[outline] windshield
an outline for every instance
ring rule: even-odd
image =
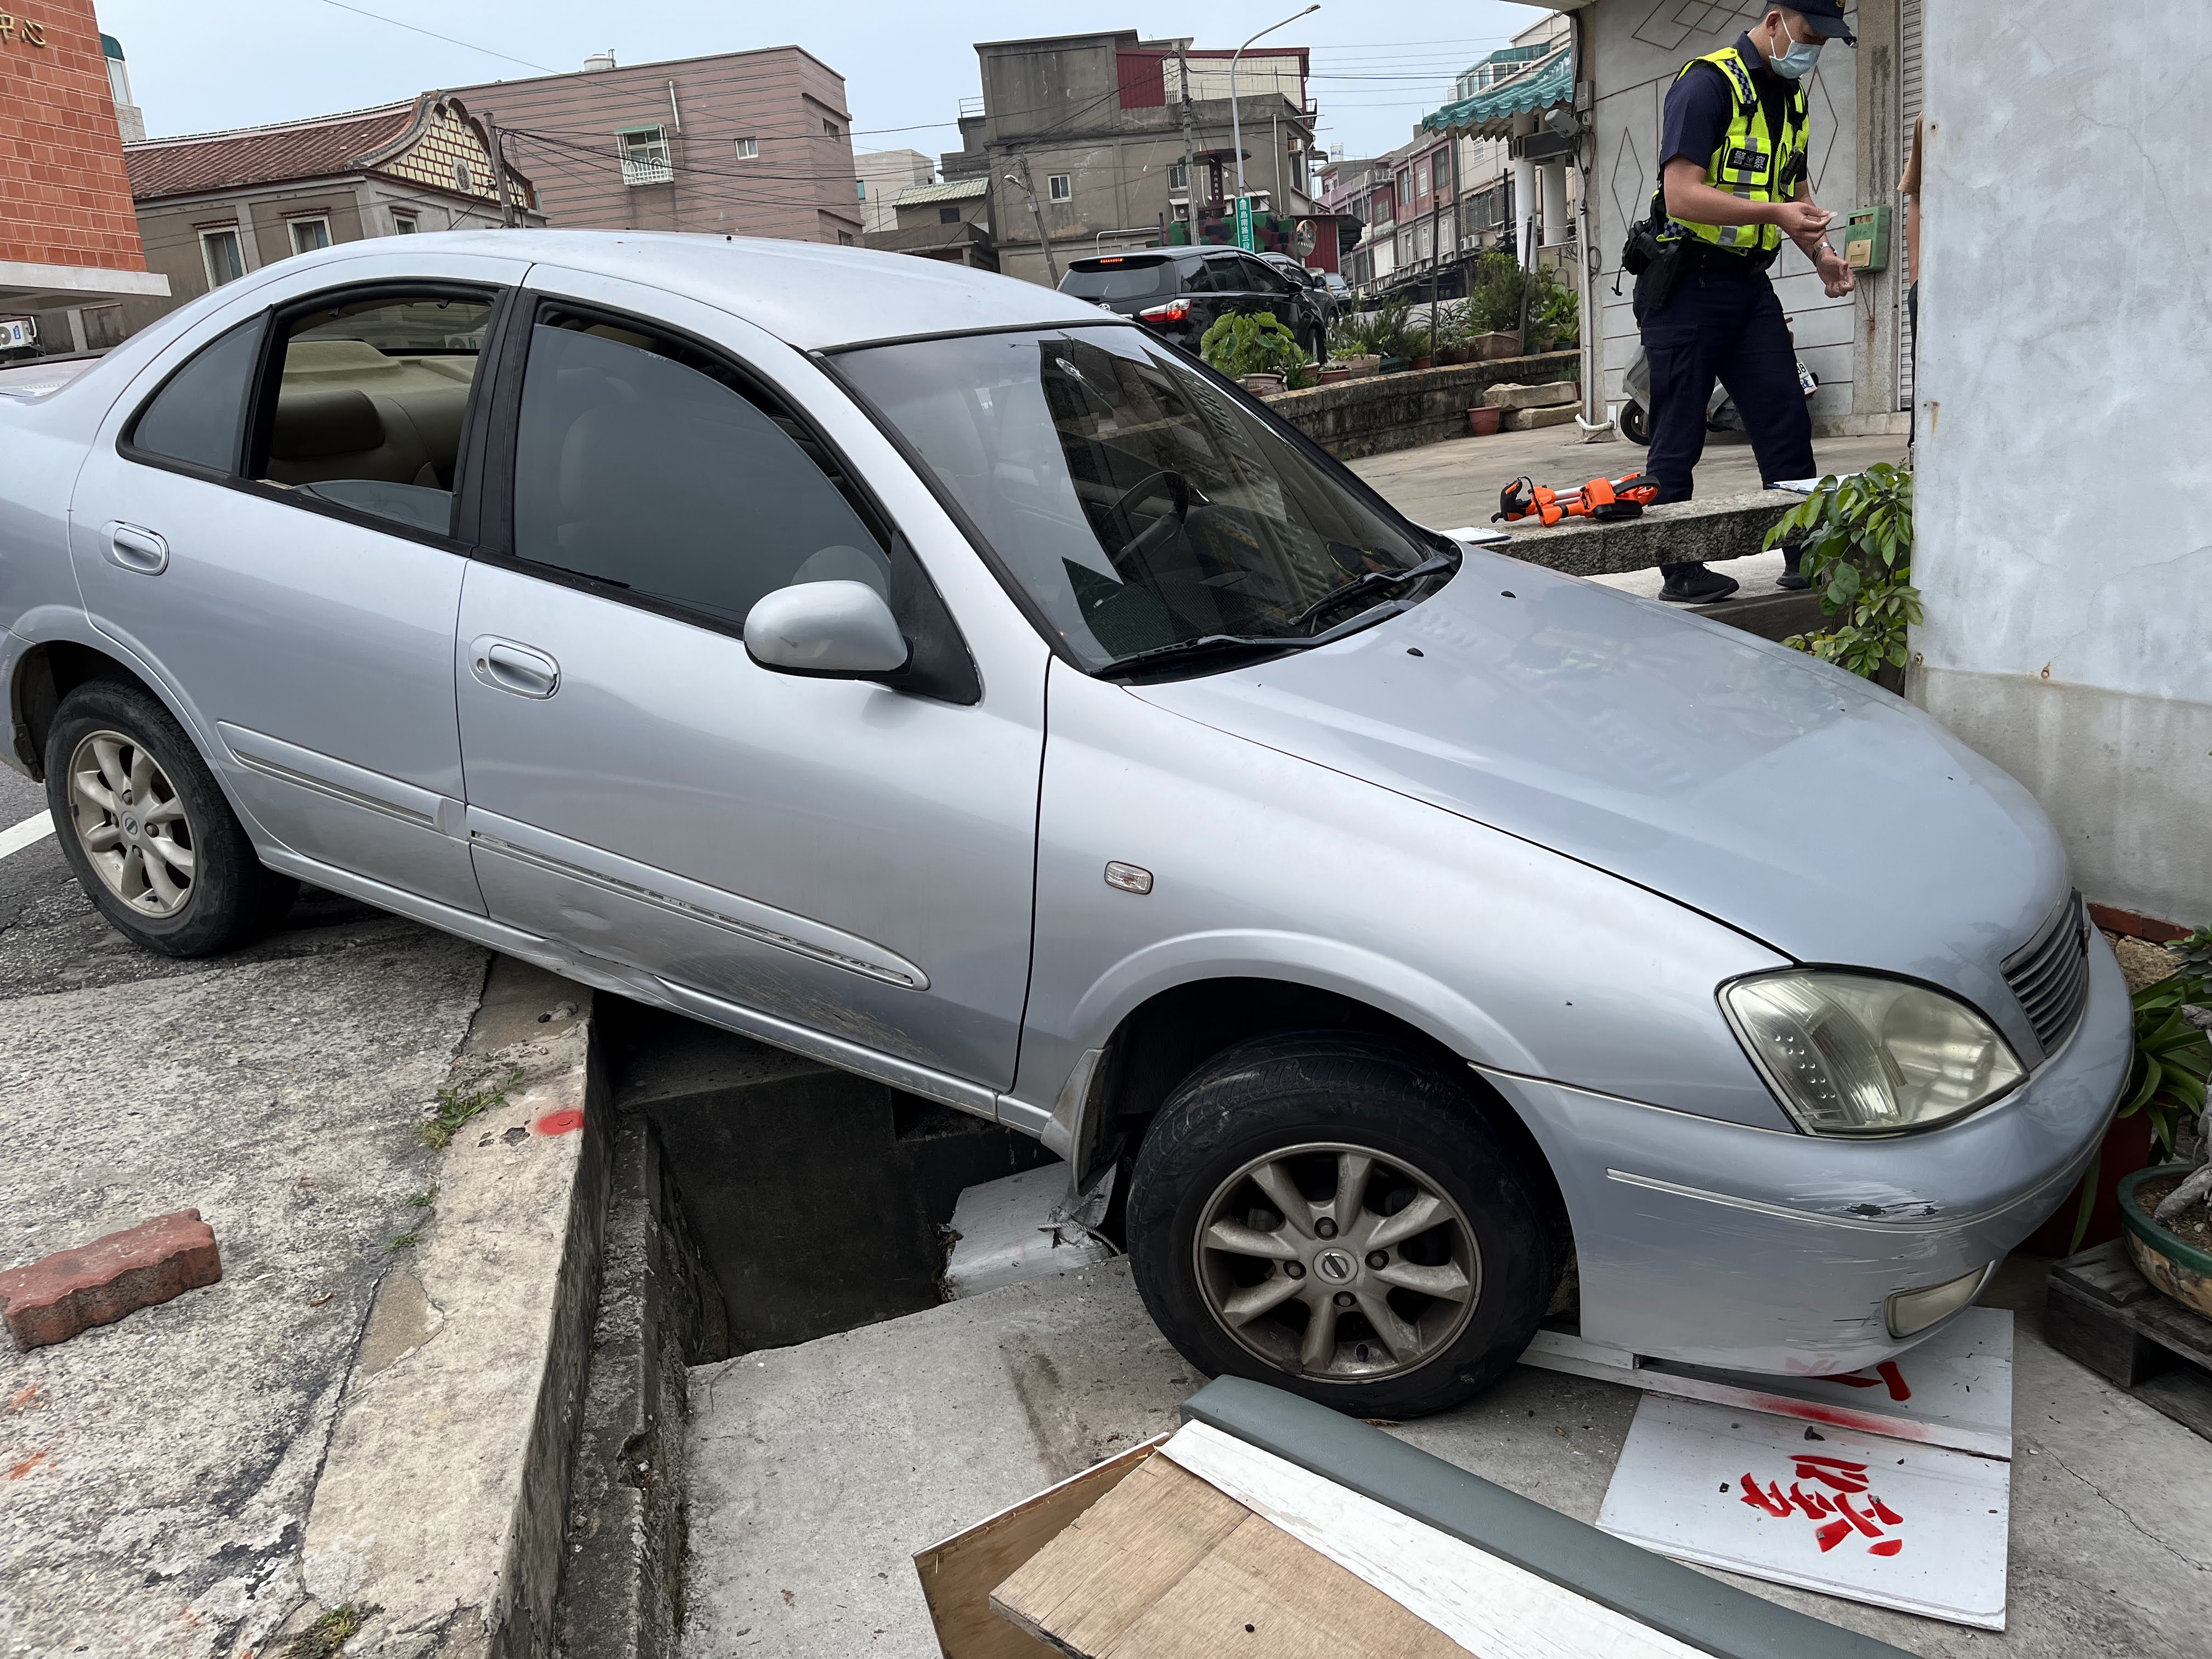
[[[1212,638],[1297,644],[1337,629],[1367,608],[1417,594],[1419,584],[1390,580],[1451,550],[1447,542],[1426,543],[1333,463],[1312,455],[1166,345],[1133,327],[966,336],[854,350],[837,358],[841,374],[909,441],[1081,663],[1094,671],[1179,642]]]
[[[1176,287],[1171,260],[1164,258],[1130,259],[1118,258],[1084,260],[1072,266],[1061,281],[1060,290],[1074,297],[1095,301],[1124,301],[1173,294]]]

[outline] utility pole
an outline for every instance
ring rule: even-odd
[[[1180,123],[1183,141],[1186,201],[1189,245],[1196,246],[1199,240],[1193,115],[1188,62],[1181,45],[1176,49],[1181,83]]]
[[[1256,33],[1242,45],[1232,56],[1230,69],[1232,114],[1232,147],[1236,153],[1238,208],[1241,224],[1249,213],[1243,204],[1246,195],[1237,76],[1238,67],[1244,52],[1260,38],[1320,9],[1320,0],[1315,0],[1301,10]]]
[[[1039,202],[1034,191],[1027,155],[1023,153],[1018,156],[1020,171],[1019,178],[1012,174],[1006,175],[1007,182],[1016,185],[1023,191],[1039,238],[1049,278],[1049,285],[1057,289],[1060,276]]]
[[[517,222],[517,216],[511,201],[503,160],[503,138],[492,115],[487,112],[483,118],[487,137],[496,196],[499,200],[502,227],[514,228]]]

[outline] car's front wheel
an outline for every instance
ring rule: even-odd
[[[213,955],[245,945],[283,915],[297,889],[296,882],[264,868],[209,769],[178,722],[161,703],[137,686],[104,678],[77,686],[61,701],[49,733],[46,760],[50,807],[63,850],[80,884],[112,927],[145,949],[183,958]]]
[[[1176,1346],[1202,1370],[1264,1380],[1356,1415],[1407,1419],[1448,1408],[1486,1388],[1517,1358],[1540,1322],[1562,1267],[1549,1184],[1449,1066],[1389,1042],[1330,1032],[1258,1039],[1217,1055],[1177,1087],[1149,1127],[1134,1163],[1127,1218],[1133,1273],[1149,1311]]]

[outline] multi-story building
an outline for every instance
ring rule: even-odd
[[[1571,139],[1540,130],[1542,114],[1572,109],[1574,83],[1571,22],[1565,13],[1553,11],[1514,37],[1512,44],[1486,56],[1456,79],[1453,101],[1423,122],[1423,133],[1449,133],[1456,141],[1455,164],[1458,169],[1457,232],[1461,255],[1501,248],[1516,252],[1526,261],[1559,267],[1571,265],[1577,248],[1580,180]]]
[[[621,66],[610,53],[597,54],[577,73],[494,82],[453,90],[501,131],[507,159],[532,177],[549,222],[557,227],[694,231],[854,245],[864,229],[842,76],[799,47],[779,47]]]
[[[1234,63],[1235,104],[1231,100],[1231,51],[1196,49],[1186,40],[1146,41],[1132,30],[979,44],[982,111],[962,118],[963,150],[944,158],[947,179],[981,176],[988,182],[1002,271],[1051,284],[1070,260],[1109,247],[1171,241],[1234,242],[1239,158],[1234,134],[1242,136],[1243,189],[1253,199],[1255,242],[1329,271],[1337,269],[1336,221],[1317,210],[1312,194],[1315,109],[1307,100],[1308,51],[1297,46],[1248,52]]]
[[[931,158],[910,149],[857,154],[854,158],[858,202],[865,232],[871,234],[895,229],[899,222],[893,207],[894,201],[902,191],[932,185],[935,180],[934,164]]]
[[[33,20],[0,14],[0,69],[4,69],[4,96],[0,96],[0,356],[82,350],[122,338],[115,308],[123,301],[165,296],[170,285],[158,270],[149,270],[131,200],[109,68],[91,0],[49,0]]]
[[[184,302],[266,264],[303,252],[368,237],[459,228],[544,224],[532,182],[509,162],[503,182],[491,170],[492,143],[484,123],[454,96],[433,92],[398,104],[267,126],[149,141],[124,147],[139,228],[151,267],[167,278],[169,298],[132,301],[124,308],[126,333]]]

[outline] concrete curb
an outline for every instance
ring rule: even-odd
[[[494,1100],[459,1129],[437,1164],[434,1217],[385,1276],[343,1399],[307,1522],[303,1567],[310,1602],[286,1623],[289,1632],[343,1605],[366,1614],[348,1655],[524,1659],[550,1653],[570,1474],[598,1297],[610,1175],[610,1117],[603,1070],[593,1051],[590,993],[529,966],[500,957],[448,1087],[460,1094],[489,1090]]]

